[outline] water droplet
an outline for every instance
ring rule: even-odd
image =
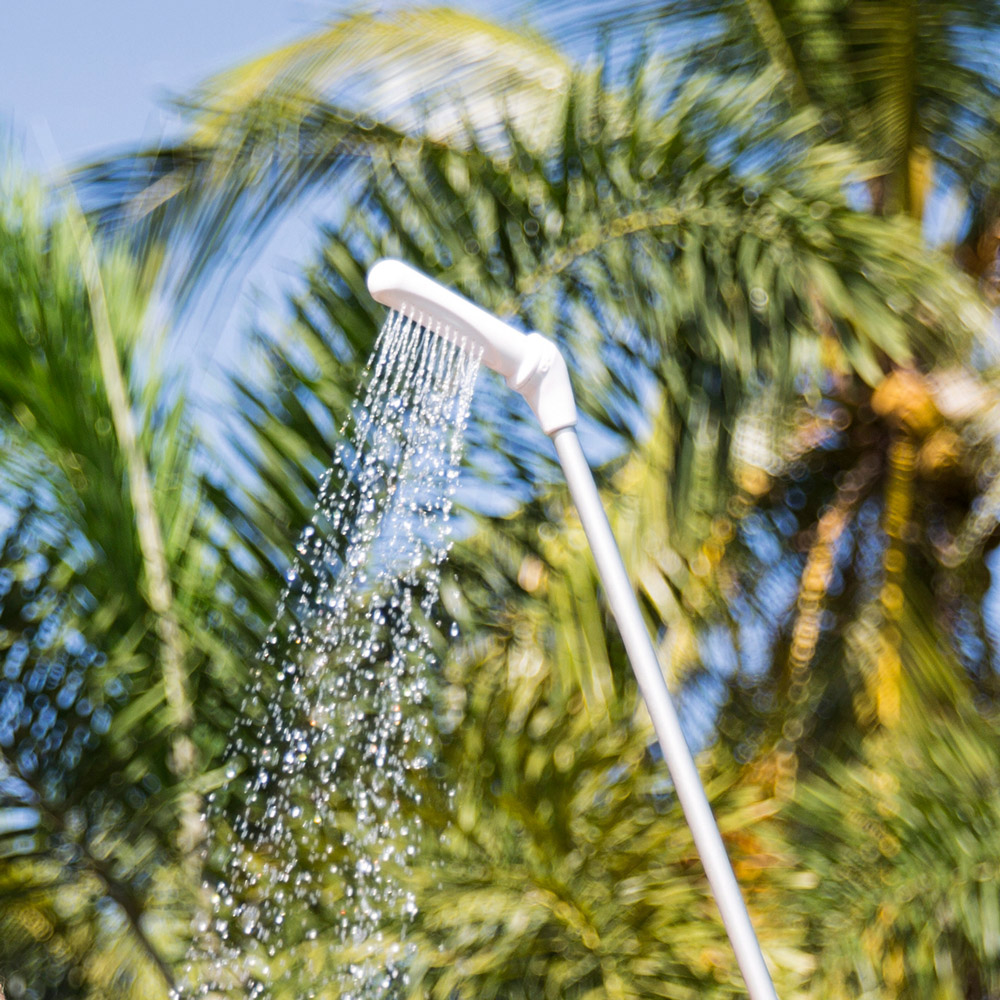
[[[420,823],[403,819],[404,802],[420,804],[410,771],[428,769],[435,759],[427,707],[431,633],[441,582],[440,567],[448,549],[448,514],[459,477],[461,438],[479,362],[397,314],[391,314],[369,367],[371,377],[353,412],[353,434],[335,447],[334,467],[324,475],[315,517],[298,539],[299,561],[288,569],[274,627],[267,637],[225,765],[228,809],[241,793],[245,813],[218,827],[231,853],[213,903],[216,926],[226,926],[224,946],[208,938],[196,945],[191,967],[208,967],[227,978],[235,955],[242,966],[250,1000],[266,1000],[289,984],[280,982],[286,951],[318,902],[334,891],[351,900],[335,926],[345,941],[365,945],[369,957],[310,985],[309,996],[338,995],[348,1000],[389,1000],[405,981],[405,952],[386,957],[379,927],[389,919],[412,921],[418,902],[391,879],[392,866],[409,864],[419,851]],[[343,886],[343,866],[329,862],[346,856],[350,880]],[[276,982],[260,955],[275,956]],[[312,822],[297,823],[306,801]],[[251,764],[241,774],[240,757]]]

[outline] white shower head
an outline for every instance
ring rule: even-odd
[[[565,361],[554,343],[538,333],[524,334],[415,269],[397,260],[383,258],[370,269],[367,279],[369,292],[376,301],[412,319],[420,325],[459,345],[482,348],[481,363],[505,377],[509,387],[521,393],[530,405],[546,434],[551,435],[577,423],[576,407]]]

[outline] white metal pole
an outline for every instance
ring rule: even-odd
[[[612,611],[621,634],[684,813],[733,948],[751,1000],[777,1000],[775,990],[696,767],[682,730],[652,643],[597,490],[593,477],[573,426],[556,431],[552,438],[591,549]]]

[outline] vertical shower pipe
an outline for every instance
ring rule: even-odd
[[[400,261],[384,259],[370,269],[366,283],[376,301],[400,311],[452,341],[474,343],[482,349],[481,363],[503,376],[509,387],[522,394],[535,414],[543,431],[552,439],[592,552],[610,605],[654,727],[662,751],[751,1000],[778,1000],[771,979],[695,764],[684,737],[665,680],[575,428],[578,416],[566,362],[554,343],[538,333],[525,334]]]
[[[776,993],[695,764],[688,747],[652,643],[575,428],[569,427],[555,431],[551,436],[596,563],[608,601],[617,624],[682,807],[733,948],[751,1000],[777,1000]]]

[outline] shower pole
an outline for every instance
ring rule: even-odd
[[[504,377],[509,388],[521,394],[534,412],[543,432],[553,441],[592,552],[680,802],[746,984],[750,1000],[778,1000],[771,979],[692,756],[683,735],[666,683],[575,429],[578,417],[567,365],[557,346],[539,333],[525,334],[400,261],[388,259],[373,264],[366,281],[374,300],[400,312],[451,341],[481,350],[481,363]]]
[[[575,428],[561,428],[551,435],[601,579],[677,793],[750,996],[751,1000],[778,1000],[744,902],[692,756],[685,739],[657,657]]]

